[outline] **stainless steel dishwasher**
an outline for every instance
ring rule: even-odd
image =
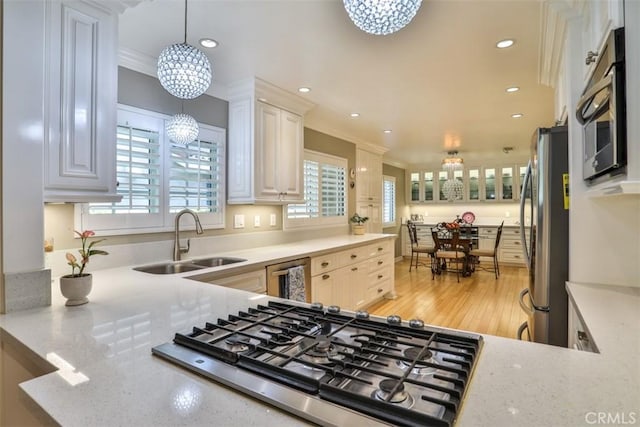
[[[267,295],[283,298],[289,298],[288,292],[289,284],[290,270],[295,267],[303,267],[304,273],[304,280],[305,298],[306,302],[311,302],[311,286],[310,257],[293,260],[277,264],[270,265],[266,267],[267,285]]]

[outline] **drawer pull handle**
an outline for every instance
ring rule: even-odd
[[[353,254],[351,255],[351,259],[353,259],[357,258],[357,255]]]
[[[384,249],[385,248],[379,247],[378,246],[378,251],[383,251]]]
[[[384,276],[380,274],[379,276],[378,274],[378,279],[380,279],[384,277]]]
[[[354,267],[350,270],[353,271],[357,271],[358,269],[358,267]]]
[[[325,262],[327,261],[323,262],[322,262],[321,266],[323,267],[327,267],[329,264],[329,262]]]
[[[321,279],[326,280],[330,278],[330,275],[326,274],[321,277],[323,278]]]
[[[380,265],[384,263],[382,262],[384,261],[380,260],[378,261],[378,265]]]
[[[383,292],[383,289],[382,288],[378,288],[377,291],[379,293]]]

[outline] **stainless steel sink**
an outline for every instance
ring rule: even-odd
[[[229,257],[210,257],[212,258],[197,259],[192,261],[192,263],[199,266],[208,267],[213,267],[231,264],[246,261],[246,259],[237,258]]]
[[[189,262],[185,262],[183,263],[166,263],[144,266],[137,267],[133,268],[134,270],[152,274],[174,274],[197,270],[204,268],[204,266],[199,265]]]

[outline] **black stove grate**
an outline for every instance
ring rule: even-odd
[[[174,343],[181,345],[304,392],[397,425],[421,425],[448,426],[453,424],[482,345],[482,336],[427,327],[413,328],[367,318],[359,318],[344,314],[327,312],[320,306],[309,308],[270,301],[267,306],[262,305],[193,329],[189,334],[175,334]]]

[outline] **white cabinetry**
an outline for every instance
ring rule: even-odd
[[[230,87],[229,106],[228,191],[228,204],[245,204],[250,203],[275,204],[300,203],[303,199],[303,155],[304,151],[303,128],[303,116],[314,104],[256,78],[234,84]]]
[[[623,0],[587,0],[582,3],[583,8],[582,47],[586,65],[583,78],[585,82],[588,80],[595,66],[597,59],[597,55],[604,43],[607,36],[612,29],[620,27],[624,25],[624,9]]]
[[[382,233],[382,154],[359,148],[356,151],[356,212],[361,216],[369,217],[369,221],[365,223],[366,232],[371,233]]]
[[[498,251],[498,259],[501,264],[509,264],[524,267],[525,263],[524,256],[522,249],[520,227],[508,227],[504,226]]]
[[[599,352],[589,332],[579,316],[578,311],[571,298],[569,298],[568,311],[568,347],[573,349],[591,352]]]
[[[335,305],[347,310],[355,310],[360,309],[372,303],[386,294],[392,293],[394,288],[393,249],[393,241],[389,239],[375,243],[359,246],[350,249],[338,251],[312,258],[311,265],[311,284],[312,302],[320,302],[326,305]]]
[[[45,121],[44,200],[50,202],[79,202],[120,200],[116,193],[115,147],[116,131],[118,17],[116,13],[94,2],[50,0],[46,2],[46,26],[45,49],[46,54],[45,109]]]
[[[265,269],[261,269],[255,271],[236,275],[219,279],[214,279],[209,282],[211,283],[226,287],[262,294],[266,294],[267,289],[266,282],[266,273]]]

